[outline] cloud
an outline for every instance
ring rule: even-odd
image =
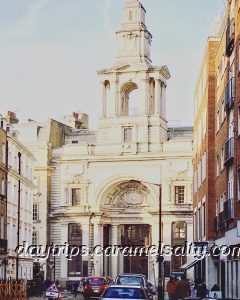
[[[36,32],[37,22],[39,18],[40,12],[44,6],[48,3],[49,0],[39,0],[30,6],[26,14],[18,19],[10,25],[5,27],[1,28],[0,35],[0,41],[4,42],[8,42],[25,41],[25,40],[29,41],[29,38],[32,42],[37,40],[37,36]]]

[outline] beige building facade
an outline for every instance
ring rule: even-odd
[[[166,113],[166,86],[170,75],[167,66],[153,67],[151,63],[150,50],[152,38],[145,24],[145,9],[138,0],[127,1],[123,10],[124,18],[121,29],[117,33],[117,56],[113,67],[98,72],[102,89],[101,115],[97,132],[90,131],[87,127],[73,130],[65,135],[63,146],[53,148],[51,168],[50,227],[50,242],[58,244],[86,245],[91,251],[95,246],[120,245],[159,245],[159,226],[162,226],[162,242],[169,245],[182,244],[186,241],[192,241],[192,173],[193,135],[192,128],[167,128]],[[63,284],[67,284],[81,276],[106,274],[114,278],[118,273],[127,272],[145,273],[153,282],[158,283],[158,265],[154,256],[138,257],[125,257],[121,254],[116,256],[96,255],[80,255],[69,261],[63,256],[52,258],[54,276]],[[180,266],[186,262],[185,258],[173,257],[164,257],[164,269],[167,277],[174,271],[180,271]],[[162,185],[162,224],[159,224],[159,185]]]

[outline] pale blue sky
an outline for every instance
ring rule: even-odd
[[[81,110],[89,114],[92,126],[96,126],[100,110],[99,105],[101,97],[96,70],[113,66],[115,53],[115,32],[120,26],[122,15],[121,9],[127,0],[0,0],[0,112],[11,110],[16,111],[21,119],[32,118],[39,121],[43,121],[50,117],[58,119],[61,115],[69,114],[73,111]],[[153,35],[152,54],[153,65],[168,65],[172,77],[169,81],[167,95],[167,113],[170,123],[186,124],[191,125],[193,118],[193,91],[206,41],[211,29],[212,20],[221,10],[224,0],[141,0],[147,12],[146,21],[148,28]]]

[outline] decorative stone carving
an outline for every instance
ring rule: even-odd
[[[134,181],[132,182],[127,182],[120,184],[116,187],[114,191],[113,191],[108,194],[107,201],[105,201],[105,205],[110,206],[113,208],[135,208],[143,206],[145,198],[146,198],[147,194],[147,189],[140,183]],[[111,199],[111,201],[108,200]]]

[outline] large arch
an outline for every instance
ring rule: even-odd
[[[121,88],[120,91],[121,98],[120,105],[120,115],[123,116],[130,116],[137,115],[138,113],[138,96],[136,92],[137,90],[138,92],[138,85],[135,83],[131,81],[127,81],[129,82],[124,83]]]
[[[150,184],[145,183],[143,179],[138,177],[124,176],[117,176],[107,180],[98,188],[96,192],[97,206],[103,211],[115,209],[120,209],[124,210],[136,208],[140,208],[146,210],[150,209],[153,210],[158,210],[158,188]]]

